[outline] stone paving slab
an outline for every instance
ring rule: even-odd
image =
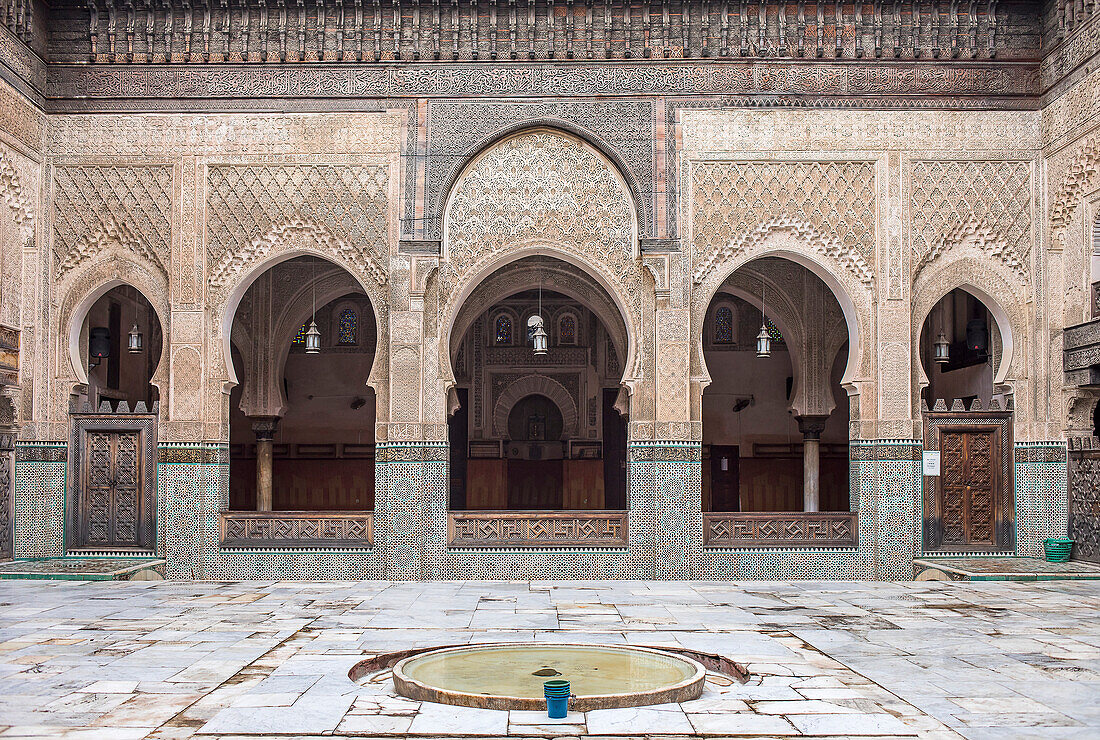
[[[421,583],[354,582],[138,582],[0,581],[0,738],[37,737],[173,740],[225,740],[261,737],[528,737],[908,737],[945,738],[1100,737],[1100,583],[1087,581],[862,583],[840,582],[451,582]],[[692,702],[571,714],[564,720],[551,720],[542,712],[492,711],[417,702],[396,695],[386,670],[353,683],[346,672],[363,657],[416,646],[534,640],[676,646],[724,654],[748,666],[752,678],[742,685],[721,674],[708,674],[703,697]]]
[[[125,580],[137,573],[154,569],[165,564],[164,559],[142,558],[58,557],[0,562],[0,579],[90,580]]]
[[[1063,562],[1049,562],[1041,558],[1007,556],[991,557],[930,557],[914,559],[914,568],[917,572],[930,568],[949,574],[955,579],[978,581],[1002,580],[1025,581],[1068,580],[1100,580],[1100,565],[1074,560]]]

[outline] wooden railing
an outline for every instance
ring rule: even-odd
[[[232,511],[222,513],[220,526],[222,548],[240,548],[349,547],[364,548],[371,546],[373,533],[373,514],[369,512],[328,512],[294,511],[262,512]]]
[[[703,513],[703,545],[714,547],[851,547],[856,545],[858,540],[858,514],[853,512],[769,512],[765,513]]]
[[[455,511],[449,513],[448,538],[450,547],[625,547],[628,541],[628,516],[626,511],[574,511],[552,512],[486,511]]]

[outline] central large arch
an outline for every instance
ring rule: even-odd
[[[637,338],[640,334],[645,300],[643,270],[638,263],[638,209],[633,190],[616,163],[602,151],[574,133],[546,127],[534,127],[504,134],[467,162],[448,193],[443,220],[443,259],[439,270],[441,375],[445,383],[454,384],[451,363],[452,338],[463,335],[457,319],[462,306],[485,279],[507,264],[530,257],[547,256],[572,265],[597,282],[611,298],[628,330],[616,340],[624,356],[623,381],[631,388],[640,374]]]

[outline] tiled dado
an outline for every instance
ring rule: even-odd
[[[14,476],[15,480],[14,553],[16,558],[60,556],[65,552],[64,535],[67,444],[63,442],[17,442],[15,446]]]
[[[692,577],[704,579],[868,579],[907,580],[912,578],[911,559],[919,542],[921,479],[921,444],[914,439],[853,440],[849,445],[852,512],[848,515],[857,523],[857,544],[853,546],[786,546],[773,542],[770,547],[707,546],[701,553]]]
[[[1065,537],[1068,530],[1068,454],[1066,442],[1057,441],[1041,442],[1021,442],[1014,445],[1014,469],[1017,545],[1017,554],[1024,556],[1043,556],[1043,540],[1049,537]]]
[[[772,547],[704,546],[700,497],[701,447],[695,442],[632,442],[628,448],[629,535],[624,542],[596,547],[580,543],[548,549],[532,542],[526,547],[448,546],[447,447],[444,443],[384,443],[377,450],[378,481],[373,550],[289,543],[282,548],[222,547],[221,521],[228,506],[229,455],[227,444],[161,443],[158,449],[158,553],[168,560],[168,577],[217,579],[258,578],[707,578],[911,578],[911,558],[918,554],[921,514],[921,444],[914,440],[860,440],[849,445],[853,512],[858,512],[857,547]],[[15,456],[17,557],[63,555],[67,448],[63,443],[17,443]],[[1060,441],[1016,444],[1014,464],[1020,554],[1040,554],[1044,537],[1064,533],[1066,525],[1066,445]]]
[[[376,481],[374,527],[375,551],[381,561],[384,577],[395,580],[414,580],[442,575],[442,560],[446,545],[446,512],[449,489],[448,469],[449,447],[445,442],[381,442],[376,445]],[[472,574],[457,577],[479,577]]]
[[[223,580],[274,579],[360,580],[380,578],[382,572],[376,556],[369,550],[351,550],[332,545],[323,548],[288,542],[285,547],[222,549],[220,526],[223,512],[228,509],[229,447],[223,444],[162,443],[158,450],[158,472],[160,495],[160,520],[165,525],[157,529],[163,533],[162,546],[167,558],[167,577],[172,578]]]

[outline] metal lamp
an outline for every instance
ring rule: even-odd
[[[769,358],[771,354],[771,338],[767,326],[765,315],[765,304],[764,300],[765,292],[765,284],[762,278],[761,309],[761,314],[762,326],[756,338],[756,345],[757,349],[756,358]]]
[[[315,321],[311,321],[310,325],[305,334],[305,353],[310,354],[316,354],[320,352],[320,343],[321,335]]]
[[[542,284],[540,278],[539,289],[539,306],[538,313],[530,317],[527,323],[528,335],[532,342],[533,346],[533,353],[536,357],[545,356],[549,353],[547,349],[548,338],[543,319],[541,315],[542,303]]]
[[[311,283],[313,307],[313,312],[310,325],[305,334],[305,354],[318,354],[320,351],[320,342],[321,336],[315,321],[316,317],[316,264],[313,260],[311,263]]]
[[[547,344],[548,340],[548,336],[544,326],[544,322],[541,316],[537,314],[532,316],[528,320],[528,333],[533,345],[535,356],[544,356],[548,354]]]
[[[128,342],[127,349],[129,354],[140,354],[143,350],[143,335],[139,328],[138,324],[134,323],[128,335]]]
[[[949,362],[949,353],[950,345],[943,332],[944,331],[940,331],[933,345],[934,357],[935,364],[945,364]]]

